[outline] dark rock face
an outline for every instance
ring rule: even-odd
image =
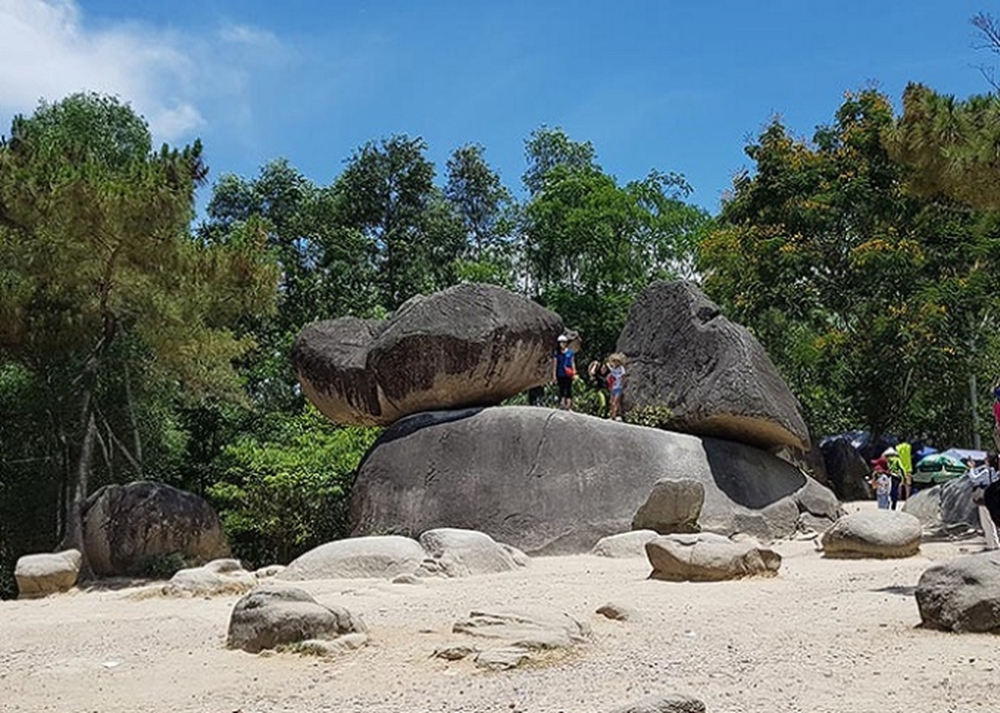
[[[972,499],[973,485],[968,477],[959,477],[941,484],[920,490],[905,501],[903,512],[909,513],[918,518],[925,529],[929,531],[961,529],[962,525],[968,528],[979,528],[980,524],[978,510]]]
[[[335,423],[363,425],[389,425],[404,416],[421,411],[494,404],[531,387],[548,383],[551,378],[551,357],[562,323],[558,315],[520,296],[492,285],[464,284],[432,295],[408,300],[388,321],[362,320],[350,317],[314,323],[301,331],[292,350],[292,362],[306,396]]]
[[[831,487],[840,499],[845,501],[870,500],[874,495],[866,480],[870,472],[870,468],[859,452],[845,438],[829,438],[820,445],[826,472]]]
[[[150,556],[178,553],[192,562],[205,562],[228,557],[230,553],[218,516],[207,502],[199,496],[159,483],[141,481],[127,484],[106,486],[93,493],[85,504],[83,529],[85,553],[93,574],[100,576],[130,575],[139,574]]]
[[[834,521],[841,511],[834,495],[786,462],[751,446],[607,421],[579,414],[528,407],[502,407],[414,415],[386,430],[361,463],[352,495],[352,526],[355,535],[391,531],[411,536],[438,527],[474,528],[535,555],[586,552],[602,537],[630,530],[635,513],[660,479],[696,480],[704,487],[704,501],[699,518],[700,529],[729,535],[742,530],[765,540],[789,536],[795,531],[801,511]]]
[[[918,583],[915,594],[923,625],[928,627],[959,632],[1000,632],[1000,553],[993,551],[970,556],[962,557],[933,566],[923,573]]]
[[[668,408],[671,412],[663,427],[682,432],[727,439],[770,450],[787,446],[809,451],[809,433],[799,411],[799,405],[760,344],[746,329],[722,317],[719,308],[690,282],[655,282],[634,302],[616,348],[629,359],[625,396],[627,410]]]

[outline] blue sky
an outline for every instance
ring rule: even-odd
[[[775,113],[803,137],[831,118],[845,91],[875,83],[897,102],[908,80],[963,97],[990,89],[976,67],[1000,58],[978,49],[969,18],[980,10],[1000,15],[1000,4],[962,0],[722,1],[443,1],[381,2],[217,0],[0,0],[0,133],[7,133],[12,115],[32,111],[41,97],[52,101],[74,91],[92,90],[118,94],[148,118],[157,140],[179,144],[202,138],[213,179],[230,172],[252,177],[263,163],[282,156],[320,185],[333,181],[356,146],[397,132],[425,138],[440,174],[451,150],[468,142],[479,142],[507,185],[520,193],[524,139],[538,125],[561,126],[573,139],[593,141],[600,165],[623,181],[642,177],[652,168],[683,173],[696,190],[691,199],[714,212],[734,173],[748,165],[742,147]]]

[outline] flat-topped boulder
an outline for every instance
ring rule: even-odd
[[[734,540],[712,533],[693,533],[664,535],[647,542],[645,546],[647,556],[653,569],[649,578],[670,581],[719,581],[758,576],[774,576],[781,565],[781,557],[775,552],[762,546],[751,538]]]
[[[884,510],[856,512],[841,518],[823,534],[821,541],[825,556],[837,558],[893,558],[908,557],[918,553],[922,534],[920,521],[912,515],[900,511]]]
[[[292,349],[292,362],[306,396],[335,423],[362,425],[386,425],[415,412],[479,405],[491,405],[531,388],[551,381],[551,354],[563,325],[560,316],[525,298],[496,286],[480,284],[463,284],[432,295],[409,300],[386,321],[345,318],[314,323],[301,330]]]
[[[765,540],[793,536],[803,513],[832,523],[842,512],[833,493],[810,480],[792,465],[760,449],[733,442],[698,437],[600,419],[581,414],[530,407],[513,406],[420,414],[408,417],[385,431],[361,462],[352,492],[351,519],[354,535],[391,531],[414,536],[432,528],[451,527],[478,530],[533,555],[588,552],[601,537],[630,531],[635,514],[660,479],[697,480],[705,490],[698,522],[701,529],[728,535],[743,531]]]
[[[258,585],[257,574],[245,570],[240,562],[234,559],[221,559],[212,561],[200,567],[183,569],[176,572],[166,585],[162,587],[162,594],[169,596],[213,596],[245,593]]]
[[[82,564],[82,556],[79,550],[70,549],[55,553],[45,553],[26,555],[18,558],[14,573],[20,599],[45,597],[50,594],[67,591],[76,584]]]
[[[633,303],[616,349],[628,358],[628,374],[624,394],[626,409],[637,417],[644,411],[656,415],[657,426],[675,431],[730,440],[770,450],[787,446],[809,451],[810,437],[799,408],[799,404],[759,342],[745,328],[722,317],[719,307],[706,297],[692,282],[654,282]]]

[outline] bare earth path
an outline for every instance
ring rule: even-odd
[[[537,559],[523,572],[405,585],[369,580],[308,582],[303,586],[321,601],[342,604],[368,621],[373,641],[367,648],[331,660],[293,655],[254,656],[222,647],[229,614],[236,597],[193,599],[136,598],[130,590],[66,594],[41,601],[0,602],[0,711],[194,712],[349,711],[394,712],[446,711],[601,712],[657,692],[683,692],[705,700],[710,712],[963,712],[1000,709],[1000,638],[990,635],[957,635],[921,630],[912,588],[931,561],[980,550],[981,541],[924,544],[922,556],[894,561],[823,559],[810,542],[785,542],[775,546],[785,559],[778,578],[703,584],[649,581],[646,561],[579,556]],[[478,672],[469,661],[449,663],[429,657],[437,645],[462,639],[449,626],[475,608],[549,607],[569,612],[592,623],[595,640],[580,651],[525,670],[495,673]],[[639,614],[635,621],[611,622],[593,613],[608,600],[629,606]]]

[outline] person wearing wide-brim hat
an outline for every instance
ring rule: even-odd
[[[557,339],[557,347],[553,354],[553,379],[558,385],[560,400],[560,408],[567,410],[572,410],[572,386],[576,373],[574,352],[569,347],[569,337],[562,333]]]

